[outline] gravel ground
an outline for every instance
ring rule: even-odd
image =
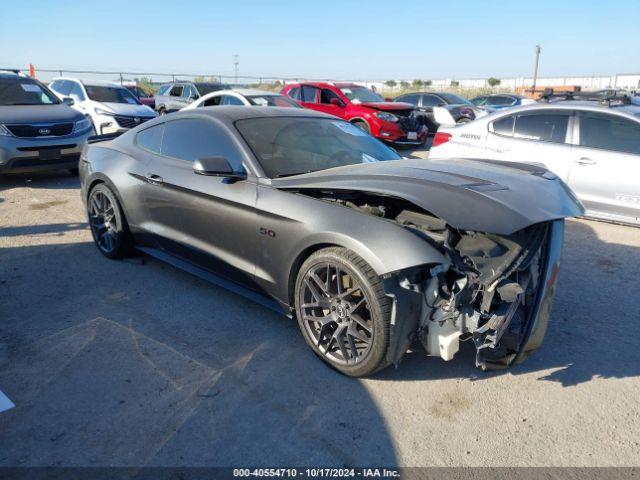
[[[17,406],[0,414],[0,466],[65,465],[237,466],[242,465],[557,466],[634,466],[640,457],[640,347],[637,333],[640,303],[636,290],[640,259],[640,229],[581,220],[568,221],[564,261],[546,342],[532,358],[509,371],[482,373],[473,367],[473,348],[467,344],[451,363],[427,357],[420,351],[408,354],[402,364],[363,381],[345,378],[325,367],[305,346],[296,324],[242,298],[154,260],[108,261],[97,252],[87,229],[76,178],[63,173],[0,178],[0,388]]]

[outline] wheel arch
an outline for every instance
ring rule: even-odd
[[[127,210],[122,198],[118,190],[115,185],[107,176],[100,173],[95,173],[88,183],[86,191],[85,204],[87,203],[92,190],[99,184],[105,184],[113,193],[116,197],[126,221],[129,218],[127,214]]]
[[[322,243],[316,243],[307,247],[298,254],[292,264],[289,273],[287,285],[287,300],[291,309],[293,309],[295,304],[295,286],[298,274],[302,265],[311,255],[320,250],[326,248],[334,247],[347,248],[335,243],[324,242]]]

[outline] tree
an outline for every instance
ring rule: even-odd
[[[489,77],[491,78],[487,79],[487,84],[491,87],[495,87],[500,85],[501,84],[501,80],[497,78],[493,77]]]
[[[391,88],[394,88],[397,84],[398,83],[394,80],[387,80],[385,83],[385,85]]]
[[[427,87],[432,85],[432,80],[427,80],[425,81],[424,82],[424,86],[428,86]]]
[[[452,87],[458,87],[460,85],[459,81],[455,80],[451,80],[450,85]]]
[[[414,79],[412,83],[413,87],[417,88],[421,88],[423,84],[423,81],[419,79]]]
[[[141,77],[139,78],[134,78],[134,80],[139,87],[144,91],[147,93],[154,93],[155,91],[155,87],[151,78],[147,77]]]
[[[403,80],[403,81],[400,82],[400,85],[402,89],[405,89],[409,87],[410,86],[409,82]]]

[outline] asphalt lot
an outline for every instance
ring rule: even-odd
[[[325,367],[305,345],[296,324],[240,297],[150,258],[111,262],[100,255],[91,240],[78,192],[78,178],[61,173],[0,178],[0,388],[17,406],[0,414],[0,466],[82,465],[89,466],[397,465],[402,466],[634,466],[640,457],[640,364],[638,272],[640,268],[640,229],[581,220],[568,222],[564,261],[546,342],[534,357],[509,371],[483,373],[473,367],[473,347],[467,344],[451,363],[426,357],[422,351],[410,352],[398,369],[391,368],[366,381],[346,378]]]

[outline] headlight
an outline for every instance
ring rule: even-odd
[[[100,108],[95,108],[95,113],[98,115],[102,115],[113,116],[116,114],[110,111],[104,110]]]
[[[387,112],[383,112],[379,111],[374,114],[381,120],[394,123],[398,121],[399,120],[397,116],[393,114]]]
[[[74,127],[73,132],[74,133],[82,131],[89,129],[92,125],[89,119],[85,118],[76,122]]]
[[[4,125],[0,124],[0,136],[12,136],[12,135],[9,131]]]

